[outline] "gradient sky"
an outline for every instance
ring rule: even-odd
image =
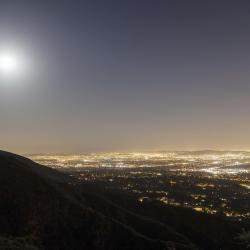
[[[139,150],[204,149],[250,149],[250,0],[196,0],[126,0],[52,1],[0,0],[0,49],[21,53],[20,61],[24,64],[23,71],[9,76],[0,75],[0,147],[5,150],[20,152],[66,152]]]

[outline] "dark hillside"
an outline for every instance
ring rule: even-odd
[[[126,224],[127,219],[122,222],[113,217],[110,217],[88,206],[89,202],[85,201],[90,197],[80,197],[70,186],[66,184],[67,179],[64,175],[34,163],[22,157],[8,153],[0,152],[0,248],[3,249],[61,249],[65,250],[92,249],[108,249],[106,250],[131,249],[139,250],[150,249],[155,250],[160,249],[195,249],[191,243],[184,237],[179,234],[176,234],[167,227],[151,220],[146,220],[136,216],[133,217],[138,223],[151,230],[161,231],[162,237],[149,237],[151,234],[144,234],[130,223]],[[128,217],[129,216],[117,207],[117,212],[120,216]],[[162,239],[168,239],[167,235],[168,229],[172,234],[167,241]],[[112,205],[109,209],[116,209]]]
[[[242,244],[238,239],[239,234],[241,234],[243,229],[250,230],[250,223],[237,221],[223,216],[213,216],[197,212],[187,208],[176,207],[168,205],[163,206],[161,202],[158,201],[138,202],[134,196],[123,191],[108,190],[106,191],[95,185],[82,184],[81,188],[83,197],[88,197],[87,201],[89,202],[91,207],[119,220],[131,225],[144,234],[166,240],[169,237],[174,237],[177,231],[182,237],[182,239],[188,239],[201,248],[207,250],[213,249],[214,250],[238,250],[245,249],[246,245]],[[143,225],[143,221],[147,221],[149,220],[154,221],[161,225],[165,225],[165,233],[161,233],[160,227],[153,231]],[[139,216],[141,220],[137,221]]]

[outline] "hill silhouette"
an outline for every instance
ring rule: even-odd
[[[0,249],[7,250],[79,250],[83,249],[94,250],[123,250],[128,249],[132,250],[203,249],[243,249],[243,245],[231,245],[232,236],[240,229],[238,225],[191,212],[185,210],[170,207],[163,211],[161,207],[156,204],[150,204],[138,207],[130,197],[119,194],[109,194],[102,192],[101,187],[92,187],[85,185],[74,187],[72,178],[60,172],[38,164],[18,155],[0,151]],[[214,233],[211,231],[217,228]]]
[[[158,238],[151,238],[139,232],[129,225],[122,223],[114,218],[106,216],[99,211],[89,207],[87,201],[67,184],[70,179],[66,176],[54,170],[42,166],[22,157],[10,153],[0,152],[0,249],[65,249],[69,250],[78,249],[107,249],[111,250],[124,249],[150,249],[154,250],[161,249],[197,249],[194,245],[183,236],[176,233],[163,225],[150,221],[145,221],[136,216],[132,219],[137,219],[141,224],[160,232],[170,230],[172,240],[163,241]]]

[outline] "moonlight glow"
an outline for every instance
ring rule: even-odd
[[[2,74],[7,75],[11,75],[19,73],[21,69],[21,60],[17,54],[9,52],[3,52],[1,53],[0,54],[0,70]]]

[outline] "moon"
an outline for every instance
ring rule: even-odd
[[[18,54],[14,52],[7,51],[5,52],[0,52],[0,73],[6,76],[12,76],[21,73],[22,63],[22,61]]]

